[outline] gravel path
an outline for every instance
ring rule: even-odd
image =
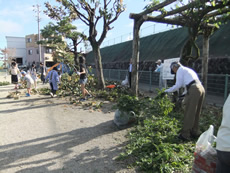
[[[50,98],[50,96],[38,95],[33,95],[30,97],[25,97],[24,94],[17,100],[5,97],[13,90],[14,85],[0,86],[0,123],[0,173],[89,173],[136,173],[135,169],[127,169],[127,163],[114,160],[122,151],[126,141],[125,136],[130,129],[120,130],[113,124],[114,111],[110,112],[111,103],[105,103],[101,111],[95,111],[84,109],[80,106],[76,106],[69,104],[65,98]],[[19,90],[23,93],[26,90]]]

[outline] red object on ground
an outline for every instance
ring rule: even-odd
[[[195,152],[194,154],[195,158],[192,169],[193,171],[193,173],[198,173],[202,172],[211,173],[215,173],[216,171],[216,160],[215,162],[209,158],[212,157],[209,153],[209,156],[208,153],[202,157],[200,154]]]
[[[116,86],[114,85],[110,85],[106,86],[106,88],[114,88]]]

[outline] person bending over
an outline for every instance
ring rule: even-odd
[[[205,95],[205,91],[198,77],[197,73],[193,70],[180,64],[179,62],[173,62],[170,67],[172,72],[172,73],[176,74],[176,83],[170,88],[165,90],[166,93],[169,93],[177,91],[181,88],[183,87],[185,90],[184,95],[185,93],[185,101],[184,99],[185,107],[183,126],[181,132],[181,133],[178,137],[183,140],[189,140],[191,136],[192,137],[196,138],[200,136],[199,127],[199,122],[201,110]]]

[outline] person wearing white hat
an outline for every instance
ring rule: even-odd
[[[21,74],[24,78],[22,79],[25,80],[27,83],[27,92],[29,93],[26,93],[27,98],[28,97],[31,96],[32,85],[34,85],[34,81],[31,76],[24,71],[22,71]]]
[[[159,87],[160,89],[165,88],[166,88],[166,80],[163,79],[163,64],[161,60],[159,59],[156,61],[157,67],[155,70],[155,72],[156,72],[160,73],[159,78]]]

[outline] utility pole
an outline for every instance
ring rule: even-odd
[[[41,22],[40,14],[41,10],[40,12],[40,5],[36,4],[38,5],[33,5],[34,8],[33,12],[34,10],[37,14],[37,15],[36,18],[37,16],[38,30],[38,41],[40,41],[40,20]],[[39,48],[39,62],[41,63],[42,62],[41,53],[41,44],[38,44]]]

